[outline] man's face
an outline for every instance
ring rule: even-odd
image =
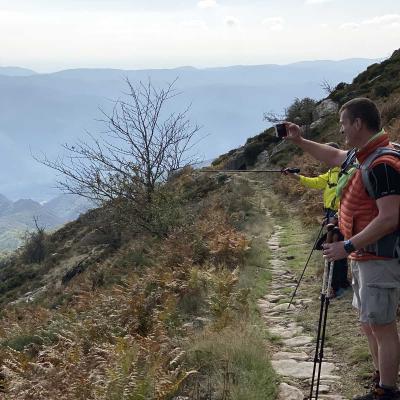
[[[344,134],[345,138],[346,144],[351,147],[359,147],[360,143],[360,139],[359,134],[361,126],[361,121],[357,118],[352,122],[350,118],[346,109],[340,114],[340,133]]]

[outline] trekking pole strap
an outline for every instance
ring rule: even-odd
[[[300,168],[284,168],[280,171],[283,173],[292,173],[292,174],[296,173],[300,173]]]

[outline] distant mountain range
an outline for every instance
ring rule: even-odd
[[[350,59],[339,61],[311,61],[282,65],[236,66],[229,67],[200,69],[189,67],[171,69],[147,70],[79,69],[43,74],[17,67],[0,67],[0,139],[1,143],[0,172],[0,192],[12,199],[29,198],[40,201],[47,200],[59,194],[53,188],[56,174],[35,161],[30,154],[40,155],[45,154],[52,159],[61,154],[61,143],[72,143],[83,137],[86,129],[95,135],[105,130],[99,107],[107,111],[111,110],[114,100],[121,97],[126,88],[125,77],[133,83],[150,78],[155,85],[164,85],[179,77],[175,87],[182,95],[175,97],[168,111],[181,110],[191,103],[190,118],[203,127],[201,133],[205,138],[199,145],[199,154],[206,159],[211,159],[243,143],[249,136],[253,136],[265,129],[267,124],[263,121],[263,112],[270,111],[280,113],[293,102],[294,98],[310,97],[318,99],[325,95],[320,83],[325,80],[334,86],[341,81],[349,82],[361,71],[377,60],[365,59]]]
[[[37,74],[38,73],[34,71],[26,68],[16,67],[0,67],[0,75],[11,76],[16,76],[14,77],[21,76],[28,76]]]
[[[16,249],[21,243],[23,234],[27,231],[35,229],[35,224],[34,219],[36,219],[39,226],[49,230],[59,227],[67,222],[74,220],[82,213],[83,213],[93,206],[84,198],[74,195],[61,195],[43,204],[30,199],[21,199],[14,202],[10,200],[5,196],[0,194],[0,251]]]

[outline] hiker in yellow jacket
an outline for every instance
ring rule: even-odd
[[[338,209],[339,203],[339,199],[336,195],[336,188],[340,171],[340,167],[335,167],[327,171],[327,172],[316,177],[308,177],[294,173],[286,173],[284,174],[298,180],[304,186],[310,188],[324,190],[323,195],[324,211],[325,213],[326,223],[328,223],[330,218],[334,217]],[[350,287],[347,277],[348,268],[347,263],[347,259],[344,259],[335,261],[332,282],[332,288],[335,293],[335,297],[341,297],[344,293],[346,289]],[[335,142],[327,143],[330,147],[339,148],[339,147]]]
[[[324,210],[329,217],[333,216],[338,210],[339,200],[336,196],[336,187],[340,171],[340,167],[335,167],[327,171],[327,172],[316,177],[308,177],[298,174],[290,174],[290,176],[297,178],[303,186],[310,188],[324,190],[323,195]]]

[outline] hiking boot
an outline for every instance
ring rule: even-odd
[[[353,400],[400,400],[400,392],[396,389],[385,389],[378,386],[376,388],[372,389],[372,390],[369,394],[353,397]]]
[[[378,370],[374,371],[369,380],[364,386],[364,387],[369,389],[372,390],[377,387],[379,386],[380,378],[380,374]]]

